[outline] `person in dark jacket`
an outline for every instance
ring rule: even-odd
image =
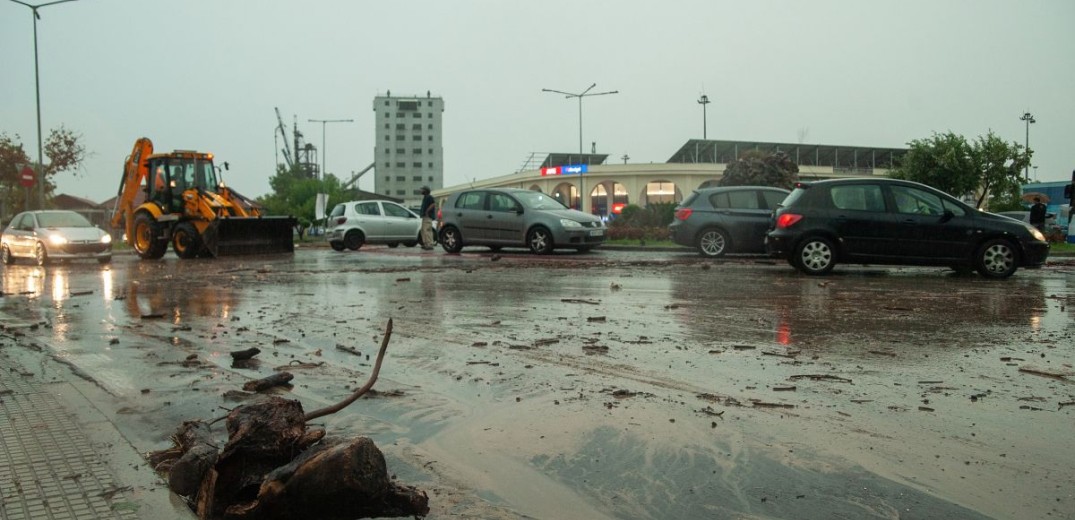
[[[421,234],[422,248],[425,250],[430,250],[434,248],[434,243],[432,225],[435,215],[436,210],[435,199],[431,196],[429,186],[423,186],[420,190],[423,196],[420,209],[422,221],[421,228]]]
[[[1029,219],[1029,223],[1035,227],[1040,231],[1044,232],[1045,223],[1047,215],[1047,210],[1046,205],[1042,203],[1040,197],[1034,197],[1035,204],[1030,208]]]

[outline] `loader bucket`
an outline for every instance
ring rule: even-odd
[[[221,218],[212,222],[202,235],[206,249],[213,257],[228,256],[290,253],[294,252],[293,231],[296,220],[292,217],[245,217],[241,218]]]

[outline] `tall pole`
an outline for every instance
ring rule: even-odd
[[[586,89],[579,93],[573,93],[550,89],[543,88],[541,92],[549,92],[564,95],[566,99],[574,98],[578,98],[579,126],[579,148],[580,160],[583,153],[583,138],[582,115],[582,98],[592,96],[617,94],[619,91],[611,91],[592,93],[589,92],[596,86],[595,82]],[[587,197],[584,188],[584,183],[582,175],[580,173],[579,189],[580,205],[579,209],[585,211],[586,204],[585,202]]]
[[[36,114],[38,149],[38,160],[36,166],[36,179],[39,184],[39,209],[45,209],[45,180],[43,177],[43,144],[41,118],[40,85],[39,74],[38,44],[37,31],[37,21],[40,17],[38,10],[43,7],[77,0],[58,0],[37,5],[28,4],[19,0],[10,0],[13,2],[30,8],[32,12],[33,22],[35,79]]]
[[[1029,125],[1037,122],[1034,117],[1028,110],[1019,119],[1026,122],[1025,151],[1029,155],[1025,169],[1025,174],[1026,182],[1030,182],[1029,169],[1030,165],[1029,156],[1030,151],[1029,146]]]
[[[706,109],[706,105],[710,103],[708,96],[703,93],[697,101],[703,108],[703,140],[707,140],[707,132]]]
[[[327,154],[326,145],[326,127],[327,123],[348,123],[354,121],[351,119],[337,119],[331,120],[313,119],[309,119],[308,122],[318,122],[322,123],[323,129],[323,142],[321,152],[322,160],[321,175],[322,181],[326,173],[325,167]]]

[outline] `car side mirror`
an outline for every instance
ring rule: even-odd
[[[950,210],[945,210],[942,216],[940,221],[943,223],[952,220],[955,216],[955,214]]]
[[[515,212],[519,215],[522,215],[524,212],[524,210],[522,206],[518,206],[518,204],[515,208]]]

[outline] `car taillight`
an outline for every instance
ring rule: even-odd
[[[683,208],[676,210],[675,215],[675,220],[685,221],[690,217],[693,212],[692,208]]]
[[[345,217],[338,217],[336,220],[336,225],[338,226],[344,224],[347,220],[347,218]]]
[[[790,213],[785,213],[777,217],[776,224],[776,229],[785,229],[790,227],[802,220],[803,216],[798,214]]]

